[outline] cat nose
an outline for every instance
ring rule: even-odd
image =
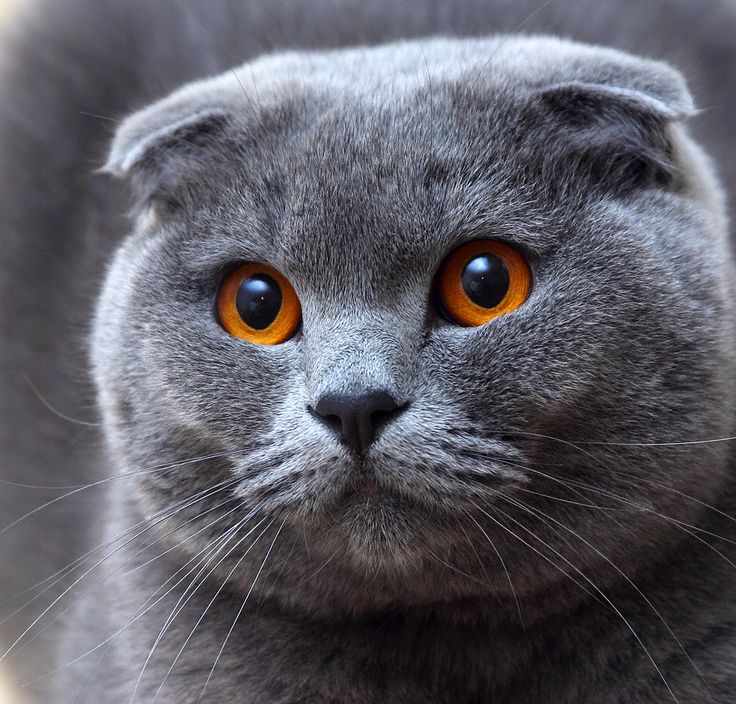
[[[325,423],[341,434],[342,442],[359,454],[364,452],[374,440],[377,428],[396,417],[407,405],[401,405],[385,390],[373,390],[356,394],[331,394],[323,396],[317,403],[314,411]]]

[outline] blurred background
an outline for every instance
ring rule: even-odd
[[[0,704],[21,704],[22,700],[20,694],[16,693],[12,698],[8,681],[3,665],[0,664]],[[13,9],[21,0],[0,0],[0,31],[2,30],[6,22],[12,22],[12,17]],[[0,642],[0,648],[6,648],[7,644]]]
[[[0,667],[0,704],[15,704],[11,698],[4,670]],[[12,13],[12,5],[18,0],[0,0],[0,24],[4,24],[5,22],[9,21]],[[5,644],[0,644],[1,646]]]
[[[4,667],[0,664],[0,704],[18,704],[18,697],[12,698]],[[12,7],[19,0],[0,0],[0,31],[5,23],[11,21],[12,13]],[[5,643],[0,642],[0,648],[7,647]]]
[[[16,704],[16,700],[11,699],[9,688],[4,670],[0,665],[0,704]],[[11,21],[12,13],[12,7],[19,0],[0,0],[0,24],[4,25],[5,22]],[[0,648],[6,644],[0,643]]]

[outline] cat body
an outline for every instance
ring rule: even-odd
[[[36,536],[26,521],[3,537],[45,546],[2,589],[17,592],[71,560],[60,547],[99,551],[57,586],[38,628],[67,606],[61,630],[50,626],[54,663],[38,645],[25,680],[60,669],[41,683],[58,702],[548,702],[730,702],[736,689],[736,628],[733,442],[696,442],[736,436],[734,274],[726,204],[736,185],[736,150],[727,118],[736,108],[736,7],[714,1],[707,12],[684,3],[516,4],[244,4],[64,2],[31,19],[7,54],[2,202],[9,219],[3,319],[11,342],[3,349],[5,464],[20,484],[103,482],[51,504]],[[523,252],[533,274],[531,293],[520,309],[477,328],[455,325],[435,304],[435,287],[444,259],[464,243],[481,237],[506,242]],[[265,262],[289,278],[301,303],[301,328],[281,345],[254,345],[228,335],[212,309],[220,284],[235,263]],[[324,398],[379,391],[395,400],[397,410],[357,455],[317,410]],[[97,422],[85,402],[86,340],[102,426],[74,424],[67,416]],[[6,494],[8,524],[38,498],[17,486]],[[539,31],[673,61],[689,78],[659,61],[544,36]],[[25,608],[12,620],[19,647],[36,632]],[[125,189],[109,175],[129,182],[135,208],[127,220]],[[714,167],[691,134],[717,158]]]

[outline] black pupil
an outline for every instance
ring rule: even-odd
[[[278,315],[282,302],[282,292],[277,282],[270,275],[259,273],[246,277],[241,284],[237,292],[236,303],[238,313],[246,324],[255,329],[261,330],[270,326]]]
[[[509,287],[509,272],[500,258],[492,254],[483,253],[470,260],[464,269],[461,278],[462,287],[472,302],[483,308],[492,308],[498,305],[505,297]]]

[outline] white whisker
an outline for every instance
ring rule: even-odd
[[[172,663],[155,693],[151,704],[155,703],[168,678],[197,629],[222,590],[250,551],[271,526],[275,519],[272,519],[250,545],[236,562],[206,606],[202,613],[192,628],[189,634],[180,648]],[[266,520],[264,519],[255,527],[257,527]],[[251,533],[249,532],[238,544]]]
[[[286,522],[285,519],[278,529],[251,585],[227,633],[205,682],[198,698],[197,703],[201,702],[205,692],[228,641],[242,613],[253,589],[279,536]]]

